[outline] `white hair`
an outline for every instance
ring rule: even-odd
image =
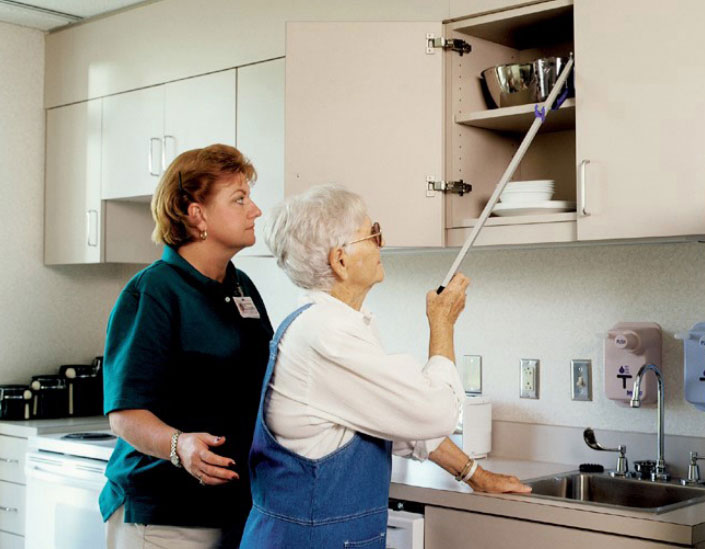
[[[340,186],[334,185],[323,185],[313,187],[301,194],[291,197],[274,209],[265,227],[265,241],[280,266],[295,285],[305,289],[330,290],[336,278],[329,263],[329,253],[331,249],[342,246],[352,240],[367,216],[366,207],[360,196]]]

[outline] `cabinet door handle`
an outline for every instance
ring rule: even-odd
[[[585,217],[591,215],[591,212],[587,209],[586,198],[586,171],[587,165],[591,161],[587,159],[580,161],[578,173],[580,204],[580,210],[581,215]]]
[[[98,213],[96,209],[92,209],[87,211],[87,232],[88,236],[87,241],[87,245],[91,247],[97,247],[98,231]]]
[[[8,458],[0,457],[0,462],[4,463],[13,464],[19,464],[19,460],[17,459]]]
[[[172,140],[174,145],[173,151],[176,152],[176,138],[172,135],[163,135],[162,159],[162,170],[165,171],[167,166],[167,140]],[[175,157],[175,153],[172,158]]]
[[[19,511],[18,508],[13,507],[9,507],[0,505],[0,511],[11,512],[16,513]]]
[[[154,172],[154,162],[153,145],[155,141],[161,145],[161,139],[157,137],[152,137],[149,141],[148,169],[151,176],[160,176],[160,171]]]

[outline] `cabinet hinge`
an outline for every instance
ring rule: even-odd
[[[472,48],[470,44],[461,39],[449,39],[442,37],[437,37],[432,33],[426,33],[426,54],[434,54],[436,48],[441,48],[445,50],[451,50],[457,52],[461,56],[466,53],[470,53]]]
[[[462,179],[455,181],[435,181],[433,177],[429,176],[426,181],[427,185],[426,194],[427,197],[434,197],[436,192],[439,192],[457,194],[461,196],[472,191],[472,185],[464,182]]]

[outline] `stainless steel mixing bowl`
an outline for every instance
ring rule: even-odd
[[[506,107],[541,102],[546,100],[560,73],[568,61],[568,57],[550,57],[538,59],[530,63],[518,63],[495,66],[482,71],[482,77],[485,88],[487,101],[490,108]],[[571,74],[564,89],[568,89],[569,96],[573,95],[572,76]]]
[[[533,84],[534,78],[534,68],[532,63],[515,63],[496,66],[482,71],[482,77],[488,93],[488,101],[490,108],[514,106],[533,102],[535,91]]]

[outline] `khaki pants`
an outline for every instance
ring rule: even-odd
[[[120,506],[113,514],[106,523],[106,540],[108,549],[211,549],[217,546],[221,533],[221,529],[209,528],[177,527],[170,526],[124,523],[124,506]]]

